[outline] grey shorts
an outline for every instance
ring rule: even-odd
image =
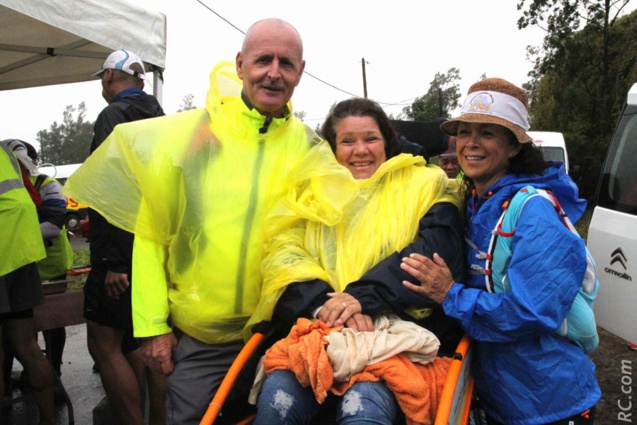
[[[41,280],[35,263],[31,263],[0,277],[0,320],[5,319],[13,318],[16,314],[20,315],[45,301]]]
[[[244,344],[240,341],[222,344],[206,344],[176,330],[175,334],[179,338],[179,342],[173,354],[175,368],[173,372],[166,376],[168,386],[167,417],[167,423],[174,425],[195,425],[199,423],[225,375]]]

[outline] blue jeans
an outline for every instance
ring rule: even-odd
[[[285,370],[280,370],[274,372],[267,377],[258,401],[257,414],[254,424],[259,425],[288,424],[293,425],[309,424],[313,418],[324,411],[324,405],[320,405],[317,401],[311,387],[305,388],[300,385],[293,372]],[[359,382],[353,385],[336,403],[336,423],[340,425],[353,424],[380,424],[391,425],[398,415],[399,408],[393,393],[389,390],[384,382]]]

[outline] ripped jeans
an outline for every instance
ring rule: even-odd
[[[276,424],[299,425],[310,424],[315,416],[330,412],[324,412],[325,406],[331,404],[326,401],[323,405],[318,404],[311,387],[305,388],[300,385],[293,372],[285,370],[280,370],[274,372],[267,377],[258,401],[258,409],[254,425],[271,425]],[[378,424],[391,425],[399,415],[399,408],[393,393],[389,390],[384,382],[359,382],[355,384],[341,397],[336,401],[336,424],[342,425],[357,424]],[[337,397],[330,393],[328,397]]]

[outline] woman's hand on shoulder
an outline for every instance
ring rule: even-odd
[[[402,283],[409,289],[423,295],[440,304],[444,301],[447,293],[453,284],[454,280],[451,273],[444,260],[435,252],[432,259],[419,254],[412,254],[408,257],[402,258],[401,268],[419,281],[421,285],[415,285],[406,280]]]

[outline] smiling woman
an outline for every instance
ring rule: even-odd
[[[336,150],[335,155],[338,162],[350,170],[355,179],[362,179],[371,177],[386,159],[385,148],[385,141],[374,119],[370,117],[346,117],[338,125],[337,131],[338,137],[336,143]]]
[[[552,192],[570,219],[577,221],[585,210],[585,201],[579,198],[576,185],[565,172],[562,164],[544,162],[541,151],[532,144],[529,134],[527,96],[524,90],[502,79],[487,78],[471,86],[460,116],[441,125],[443,132],[457,137],[457,154],[469,187],[465,217],[467,222],[465,263],[471,272],[463,283],[453,279],[446,265],[436,255],[431,258],[415,255],[403,260],[402,268],[419,281],[420,286],[405,282],[405,286],[440,303],[447,314],[459,320],[466,332],[473,338],[476,351],[475,389],[483,402],[490,424],[593,424],[594,407],[601,395],[595,375],[595,366],[581,347],[556,334],[574,304],[587,268],[586,248],[582,239],[566,227],[551,202],[540,196],[528,198],[512,232],[503,232],[498,224],[496,237],[511,240],[509,257],[504,259],[491,249],[493,232],[506,207],[518,192],[532,193],[535,188]],[[494,293],[488,288],[506,281],[511,290]],[[498,277],[500,266],[504,272]]]
[[[381,107],[376,103],[360,98],[353,98],[339,103],[333,107],[321,129],[321,133],[330,145],[339,163],[349,169],[355,179],[365,179],[371,177],[386,160],[397,154],[398,136]]]
[[[457,137],[457,148],[460,153],[459,162],[466,175],[473,180],[477,193],[481,195],[494,183],[507,173],[510,159],[518,153],[521,147],[515,138],[514,134],[505,127],[495,124],[462,122],[458,124]]]

